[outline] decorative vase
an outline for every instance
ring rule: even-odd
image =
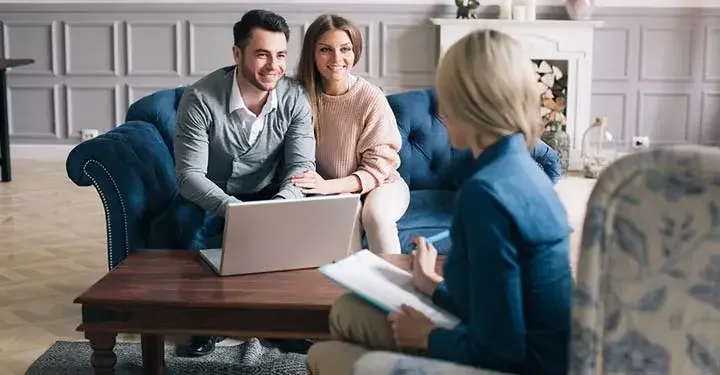
[[[598,178],[602,171],[616,159],[617,155],[617,147],[616,142],[612,134],[607,128],[607,117],[598,117],[588,129],[583,134],[581,155],[584,175],[587,178]]]
[[[456,19],[477,19],[480,5],[478,0],[455,0],[456,9]]]
[[[499,6],[499,19],[509,20],[512,19],[512,0],[503,0]]]
[[[589,20],[592,15],[594,6],[593,5],[593,0],[565,0],[565,7],[570,19],[580,21],[585,20]]]
[[[557,121],[552,121],[547,127],[540,139],[557,152],[559,156],[561,164],[561,173],[563,177],[567,175],[569,166],[570,144],[570,138],[565,129],[566,127]]]

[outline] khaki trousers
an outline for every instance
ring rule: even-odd
[[[306,361],[309,373],[313,375],[344,375],[349,374],[355,362],[366,352],[372,350],[378,350],[411,353],[398,348],[393,337],[393,333],[387,318],[387,314],[351,294],[346,294],[339,298],[333,305],[329,317],[332,340],[315,343],[309,350]]]

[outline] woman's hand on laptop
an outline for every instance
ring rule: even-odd
[[[316,194],[325,195],[334,193],[331,189],[331,185],[316,172],[312,171],[308,171],[294,176],[292,178],[293,185],[300,188],[304,194]]]

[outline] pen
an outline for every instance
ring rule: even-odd
[[[446,230],[441,232],[427,238],[426,237],[426,242],[430,244],[433,244],[449,237],[449,230]],[[409,253],[413,251],[415,248],[414,244],[407,252]]]

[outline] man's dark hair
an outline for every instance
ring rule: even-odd
[[[254,9],[245,13],[239,21],[235,23],[233,29],[234,43],[242,52],[248,44],[252,34],[253,29],[258,28],[273,32],[282,32],[289,41],[290,30],[286,21],[282,16],[270,11],[259,9]]]

